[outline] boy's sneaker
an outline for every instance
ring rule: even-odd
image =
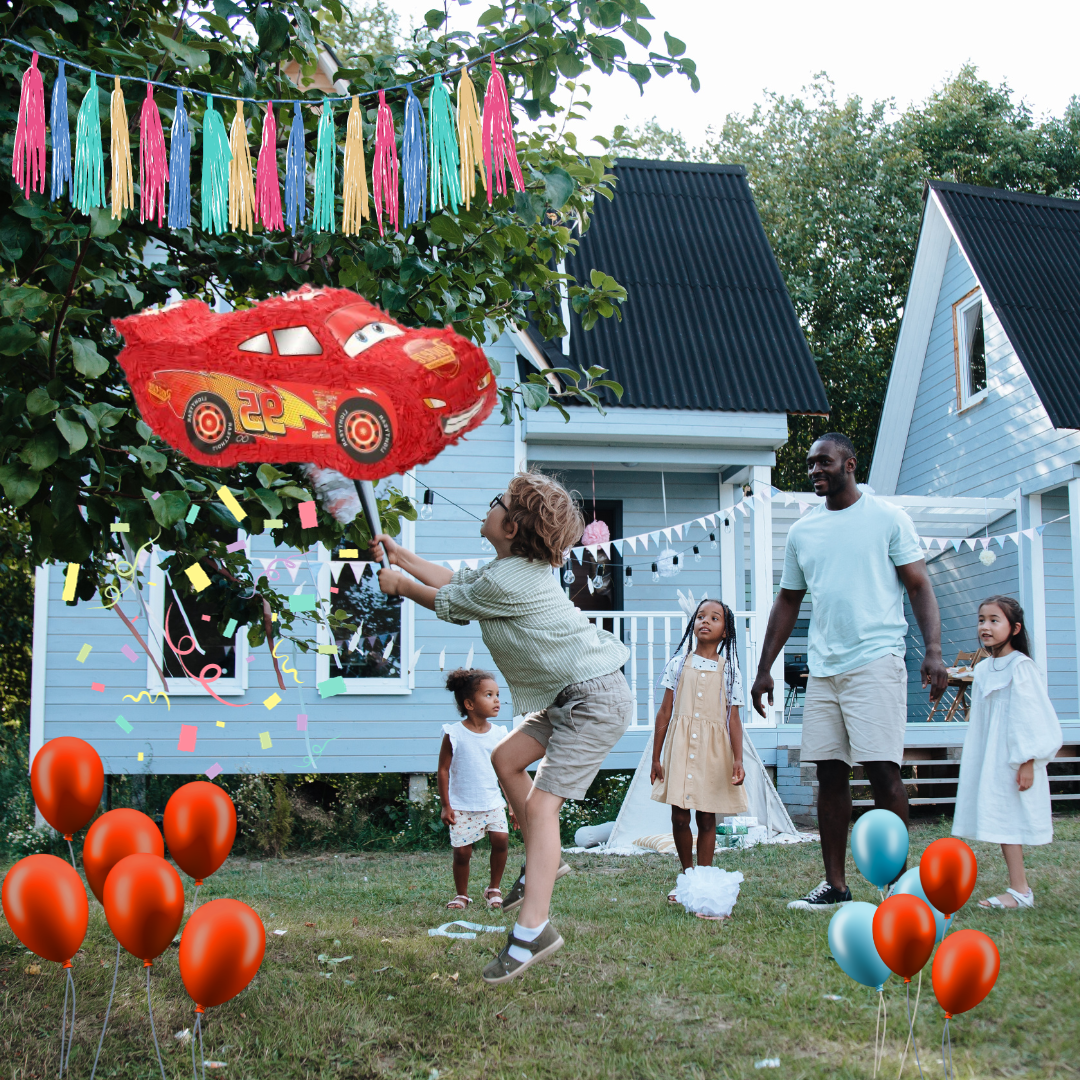
[[[525,885],[524,881],[525,873],[525,865],[523,864],[517,879],[505,897],[502,907],[503,912],[515,911],[523,902]],[[572,868],[565,860],[561,860],[555,877],[555,881],[571,872]]]
[[[849,887],[841,890],[835,888],[827,880],[823,881],[803,897],[789,902],[787,906],[789,910],[822,911],[830,911],[837,907],[852,901],[852,897]]]
[[[507,982],[521,974],[529,967],[553,954],[561,948],[564,942],[549,920],[547,925],[537,938],[531,941],[523,941],[515,937],[511,930],[506,944],[497,956],[483,970],[483,980],[492,985]],[[510,956],[509,949],[515,945],[530,952],[531,956],[526,961],[519,961]]]

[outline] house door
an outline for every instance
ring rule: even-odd
[[[623,591],[622,557],[612,548],[610,559],[600,550],[595,557],[586,550],[580,564],[572,560],[574,580],[567,586],[565,565],[562,572],[563,582],[574,605],[584,612],[622,611]],[[610,537],[615,540],[622,536],[622,500],[598,500],[594,505],[592,499],[586,499],[583,509],[587,523],[594,518],[607,524]],[[613,631],[614,621],[605,619],[603,624],[605,629]]]

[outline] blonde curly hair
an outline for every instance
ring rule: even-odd
[[[507,486],[507,524],[517,524],[518,532],[511,543],[511,554],[533,560],[542,560],[556,567],[562,565],[567,550],[581,538],[585,524],[583,516],[573,496],[558,480],[535,469],[529,469],[514,476]]]

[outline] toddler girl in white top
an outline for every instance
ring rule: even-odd
[[[1046,766],[1062,746],[1062,732],[1039,670],[1030,657],[1022,609],[1012,597],[993,596],[981,604],[978,611],[979,643],[991,654],[975,666],[969,728],[963,749],[952,834],[985,842],[1000,843],[1008,870],[1010,886],[1004,894],[981,901],[979,906],[1011,909],[1034,907],[1034,895],[1025,876],[1022,845],[1045,845],[1052,841],[1051,803]]]
[[[453,871],[457,895],[446,905],[449,910],[462,910],[472,901],[467,894],[473,844],[487,834],[491,843],[490,884],[482,893],[489,908],[502,908],[501,882],[507,858],[509,831],[503,795],[491,761],[491,753],[507,733],[506,729],[488,722],[500,711],[499,689],[493,674],[479,669],[456,669],[448,674],[446,686],[454,695],[459,712],[465,718],[461,722],[444,725],[438,768],[438,788],[442,806],[441,818],[449,827],[453,856]]]

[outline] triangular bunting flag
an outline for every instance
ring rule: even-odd
[[[460,570],[462,564],[462,560],[458,559],[456,560],[446,560],[448,567],[454,572]]]
[[[623,552],[623,545],[627,542],[621,539],[611,541],[611,546],[614,548],[618,555],[622,556]]]
[[[580,563],[582,560],[584,552],[584,547],[576,547],[571,550],[571,556],[575,559]]]
[[[1004,535],[1000,535],[990,538],[998,543],[1000,549],[1004,551],[1005,541],[1008,537]]]
[[[959,538],[954,538],[949,541],[955,552],[959,553],[963,544],[963,540]]]
[[[1030,540],[1034,540],[1035,536],[1035,531],[1033,528],[1023,529],[1023,534]]]
[[[624,545],[628,545],[632,553],[636,553],[636,549],[638,538],[633,536],[625,538]]]
[[[654,531],[647,534],[647,539],[652,542],[659,546],[660,536],[661,535],[659,531]]]
[[[661,531],[665,538],[668,543],[670,544],[672,540],[672,529],[669,527],[662,529]]]
[[[682,540],[683,536],[683,525],[679,524],[680,525],[673,526],[672,530],[679,540]]]
[[[336,585],[338,581],[345,564],[343,562],[335,561],[331,561],[329,564],[331,577],[334,584]]]
[[[1036,532],[1041,536],[1043,534],[1049,523],[1045,523],[1036,527]]]
[[[969,550],[974,550],[975,545],[976,541],[971,538],[963,538],[963,544],[967,546]]]
[[[356,561],[350,561],[348,564],[352,571],[355,582],[359,584],[363,577],[366,566],[366,562]]]
[[[1019,532],[1015,532],[1013,533],[1007,534],[1008,538],[1012,540],[1015,545],[1019,546]]]
[[[476,558],[474,559],[466,559],[465,563],[469,568],[474,570],[478,569],[480,559]]]

